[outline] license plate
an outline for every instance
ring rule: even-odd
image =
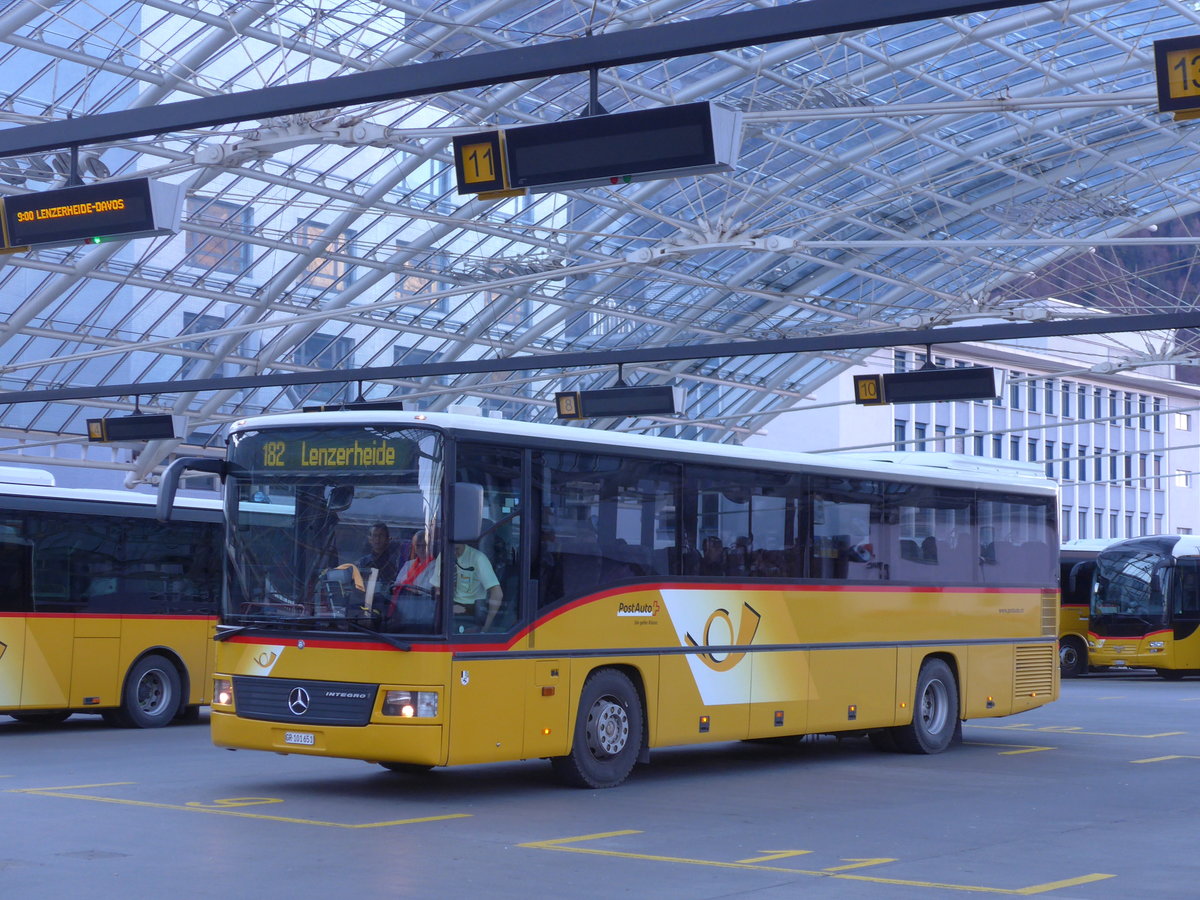
[[[307,745],[315,745],[315,735],[311,733],[297,732],[293,732],[289,731],[284,733],[284,741],[286,744]]]

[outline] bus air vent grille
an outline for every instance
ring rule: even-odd
[[[1057,662],[1057,655],[1054,645],[1048,643],[1033,645],[1016,645],[1015,650],[1015,668],[1014,689],[1015,697],[1026,698],[1034,694],[1040,697],[1048,697],[1053,693],[1055,669]]]

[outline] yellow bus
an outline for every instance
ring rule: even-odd
[[[1099,552],[1115,542],[1111,539],[1076,539],[1064,543],[1060,551],[1060,582],[1061,600],[1059,610],[1059,647],[1061,675],[1066,679],[1086,675],[1091,667],[1088,652],[1089,612],[1094,561]]]
[[[127,492],[56,487],[49,473],[11,467],[0,470],[0,669],[0,712],[26,723],[56,723],[75,713],[98,713],[115,725],[149,728],[194,715],[208,700],[215,656],[213,642],[221,588],[220,543],[222,514],[219,501],[181,500],[174,521],[165,526],[155,520],[154,497]]]
[[[1089,659],[1093,666],[1152,668],[1164,679],[1177,680],[1187,675],[1200,675],[1200,538],[1190,535],[1158,535],[1117,541],[1097,555],[1093,578],[1089,627]]]
[[[966,718],[1004,716],[1041,706],[1058,696],[1056,489],[1051,482],[926,467],[883,464],[449,414],[347,410],[265,417],[233,423],[227,462],[194,461],[225,479],[229,579],[220,624],[211,720],[213,742],[222,747],[360,759],[396,770],[546,757],[569,784],[596,788],[617,785],[657,747],[833,733],[866,734],[878,748],[932,754],[950,747]],[[403,555],[430,535],[434,559],[416,580],[364,562],[380,523]],[[160,489],[160,516],[168,515],[175,481],[194,462],[184,458],[167,468]]]

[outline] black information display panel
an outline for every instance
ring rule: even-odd
[[[126,181],[88,185],[6,197],[4,201],[4,221],[9,246],[15,247],[65,243],[141,233],[155,230],[150,181],[146,177]]]
[[[901,373],[884,373],[883,378],[884,402],[891,404],[979,399],[991,399],[997,395],[994,369],[990,367],[965,367],[949,369],[927,369]]]
[[[608,177],[618,184],[622,176],[712,165],[715,160],[711,109],[707,102],[687,104],[508,129],[504,135],[509,185],[515,189],[591,180]]]

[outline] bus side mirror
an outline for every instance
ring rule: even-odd
[[[483,485],[472,483],[458,482],[453,485],[453,510],[450,539],[452,543],[469,543],[479,540],[482,531],[483,509]]]
[[[228,468],[225,460],[208,457],[180,457],[169,463],[160,478],[156,507],[156,519],[164,523],[170,520],[179,481],[184,471],[196,471],[216,474],[224,481]]]

